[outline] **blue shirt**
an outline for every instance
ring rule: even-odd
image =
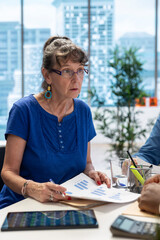
[[[40,105],[33,95],[21,99],[14,104],[10,112],[5,137],[9,134],[12,134],[20,137],[27,141],[20,169],[20,175],[26,179],[30,179],[37,182],[48,182],[51,177],[55,183],[60,184],[84,171],[87,163],[87,151],[88,143],[96,134],[93,123],[90,108],[82,100],[74,99],[74,111],[59,122],[57,117],[45,111]],[[23,199],[23,196],[15,193],[5,185],[4,186],[0,194],[0,208],[1,208]]]
[[[155,165],[159,165],[160,163],[160,116],[159,116],[155,124],[149,137],[144,145],[140,148],[139,152],[133,155],[133,157],[138,157],[147,162]]]

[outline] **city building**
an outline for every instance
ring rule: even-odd
[[[114,0],[92,0],[90,8],[90,27],[91,39],[90,50],[91,54],[90,57],[90,86],[96,88],[98,95],[105,96],[108,103],[109,103],[110,94],[107,90],[109,86],[109,81],[107,81],[107,69],[108,53],[110,48],[112,48],[114,41],[113,31],[114,13]],[[57,29],[56,31],[60,34],[67,36],[73,40],[76,44],[80,46],[86,51],[88,51],[88,1],[82,0],[80,2],[69,0],[60,0],[58,1],[53,1],[53,6],[57,8],[56,15],[56,23]],[[88,78],[85,78],[83,84],[81,93],[80,98],[86,100],[88,93]]]
[[[0,22],[0,87],[1,91],[0,100],[0,138],[1,140],[5,128],[9,110],[14,101],[21,97],[21,26],[19,22]],[[24,28],[24,87],[24,91],[27,95],[31,88],[36,89],[36,84],[39,82],[35,80],[35,86],[31,85],[29,81],[28,76],[32,77],[34,80],[36,76],[40,76],[40,71],[41,51],[44,43],[50,35],[50,29],[46,28],[32,29],[28,29]],[[17,92],[14,97],[15,92]]]

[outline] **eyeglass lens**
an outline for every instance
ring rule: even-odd
[[[74,74],[75,73],[80,77],[83,77],[85,72],[85,70],[83,69],[78,69],[77,72],[72,71],[74,70],[63,70],[62,72],[62,76],[67,78],[71,78]]]

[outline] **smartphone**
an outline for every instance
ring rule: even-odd
[[[160,238],[156,238],[156,236],[158,229],[160,232],[160,224],[156,223],[141,221],[134,220],[130,218],[121,215],[116,218],[116,219],[113,223],[110,228],[111,231],[114,236],[125,237],[129,237],[137,239],[158,239]]]
[[[9,212],[6,217],[2,225],[1,230],[2,231],[8,231],[27,230],[31,230],[52,229],[60,229],[93,228],[98,228],[98,223],[95,215],[93,210],[60,210],[56,211],[42,211],[20,212]]]

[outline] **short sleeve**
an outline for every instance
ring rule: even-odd
[[[5,134],[5,139],[7,139],[8,134],[12,134],[20,137],[27,141],[28,137],[28,129],[27,112],[26,114],[25,109],[23,109],[15,104],[14,104],[12,108],[9,113],[9,117],[8,119],[7,126]]]

